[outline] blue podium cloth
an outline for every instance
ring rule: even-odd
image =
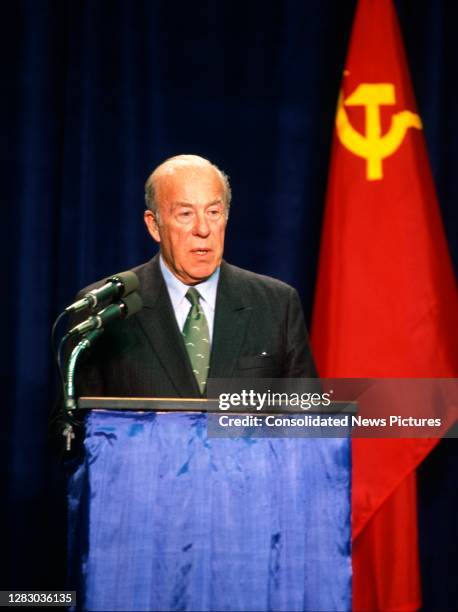
[[[69,480],[70,566],[73,571],[70,587],[78,590],[79,608],[88,610],[285,611],[305,610],[312,611],[350,610],[351,604],[350,508],[350,445],[348,439],[312,439],[264,438],[212,439],[207,437],[205,413],[132,413],[113,411],[93,411],[86,419],[85,456]]]

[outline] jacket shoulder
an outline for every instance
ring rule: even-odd
[[[224,262],[222,268],[224,276],[234,283],[239,283],[245,287],[249,287],[254,290],[270,292],[281,294],[287,294],[296,293],[296,291],[291,285],[272,277],[256,273]]]
[[[137,275],[140,283],[140,291],[145,281],[151,277],[155,273],[157,265],[156,258],[155,256],[154,258],[145,263],[139,265],[129,270]],[[79,290],[76,297],[79,298],[92,290],[96,289],[104,285],[111,277],[117,273],[105,277],[86,286]]]

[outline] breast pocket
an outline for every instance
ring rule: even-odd
[[[237,369],[241,376],[262,377],[270,376],[271,377],[281,376],[282,370],[282,365],[280,357],[274,354],[259,354],[255,355],[248,355],[240,356],[237,363]]]

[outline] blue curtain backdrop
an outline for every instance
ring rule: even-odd
[[[93,280],[147,260],[156,251],[143,226],[143,182],[153,167],[171,154],[192,152],[211,158],[231,176],[234,196],[225,254],[229,262],[288,281],[300,291],[308,318],[311,310],[335,106],[355,4],[353,0],[280,0],[173,2],[165,0],[21,0],[2,7],[1,39],[2,75],[0,86],[2,218],[3,306],[2,412],[0,429],[2,589],[62,587],[64,580],[65,533],[63,479],[46,443],[47,414],[57,386],[47,337],[53,319],[79,288]],[[458,55],[456,51],[458,4],[454,2],[399,0],[397,6],[452,256],[458,266],[457,216],[458,186]],[[457,608],[457,446],[454,440],[443,442],[420,469],[420,529],[425,608],[429,610]]]

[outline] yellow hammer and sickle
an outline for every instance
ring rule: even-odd
[[[354,154],[366,160],[366,178],[371,181],[383,179],[382,160],[391,155],[399,148],[409,127],[422,128],[420,117],[416,114],[406,110],[392,115],[392,120],[389,130],[385,135],[381,136],[380,105],[395,105],[395,92],[394,85],[389,83],[371,84],[363,83],[357,87],[351,95],[344,101],[342,91],[339,96],[336,120],[336,127],[338,136],[343,145]],[[361,135],[351,124],[344,106],[365,106],[365,136]]]

